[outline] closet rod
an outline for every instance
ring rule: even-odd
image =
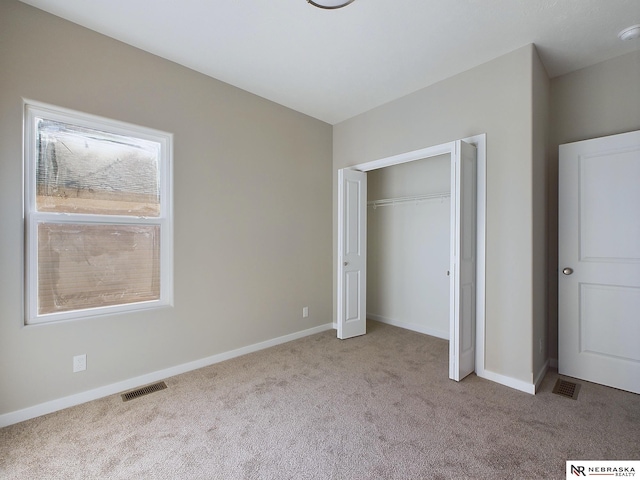
[[[386,206],[390,206],[407,203],[415,203],[431,199],[442,199],[450,197],[450,192],[440,192],[442,193],[437,193],[405,197],[401,197],[368,201],[367,204],[369,206],[373,206],[374,209],[378,207]]]

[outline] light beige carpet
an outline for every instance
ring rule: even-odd
[[[0,430],[0,479],[434,479],[483,478],[564,479],[566,459],[640,459],[640,396],[584,382],[577,401],[550,393],[557,375],[548,373],[539,394],[533,396],[472,376],[457,384],[447,379],[447,341],[370,321],[368,335],[341,342],[332,330],[166,380],[169,388],[125,403],[116,395],[18,424]]]

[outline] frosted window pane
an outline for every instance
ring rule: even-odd
[[[43,223],[38,225],[38,313],[43,314],[154,300],[160,299],[160,227],[156,225],[144,226],[120,225],[88,225]]]
[[[37,211],[73,213],[156,217],[160,215],[159,176],[159,158],[161,145],[157,142],[116,134],[36,117],[37,132],[36,205]]]

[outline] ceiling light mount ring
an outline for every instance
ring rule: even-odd
[[[307,0],[308,3],[316,7],[324,9],[336,9],[344,7],[356,0]]]
[[[627,28],[621,31],[618,35],[619,38],[624,41],[633,40],[640,38],[640,23]]]

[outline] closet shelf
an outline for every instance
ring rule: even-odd
[[[442,199],[450,197],[450,192],[440,192],[442,193],[437,193],[404,197],[391,198],[387,199],[382,199],[370,201],[366,202],[368,206],[373,206],[374,210],[378,207],[391,206],[409,203],[417,203],[428,200],[435,199]]]

